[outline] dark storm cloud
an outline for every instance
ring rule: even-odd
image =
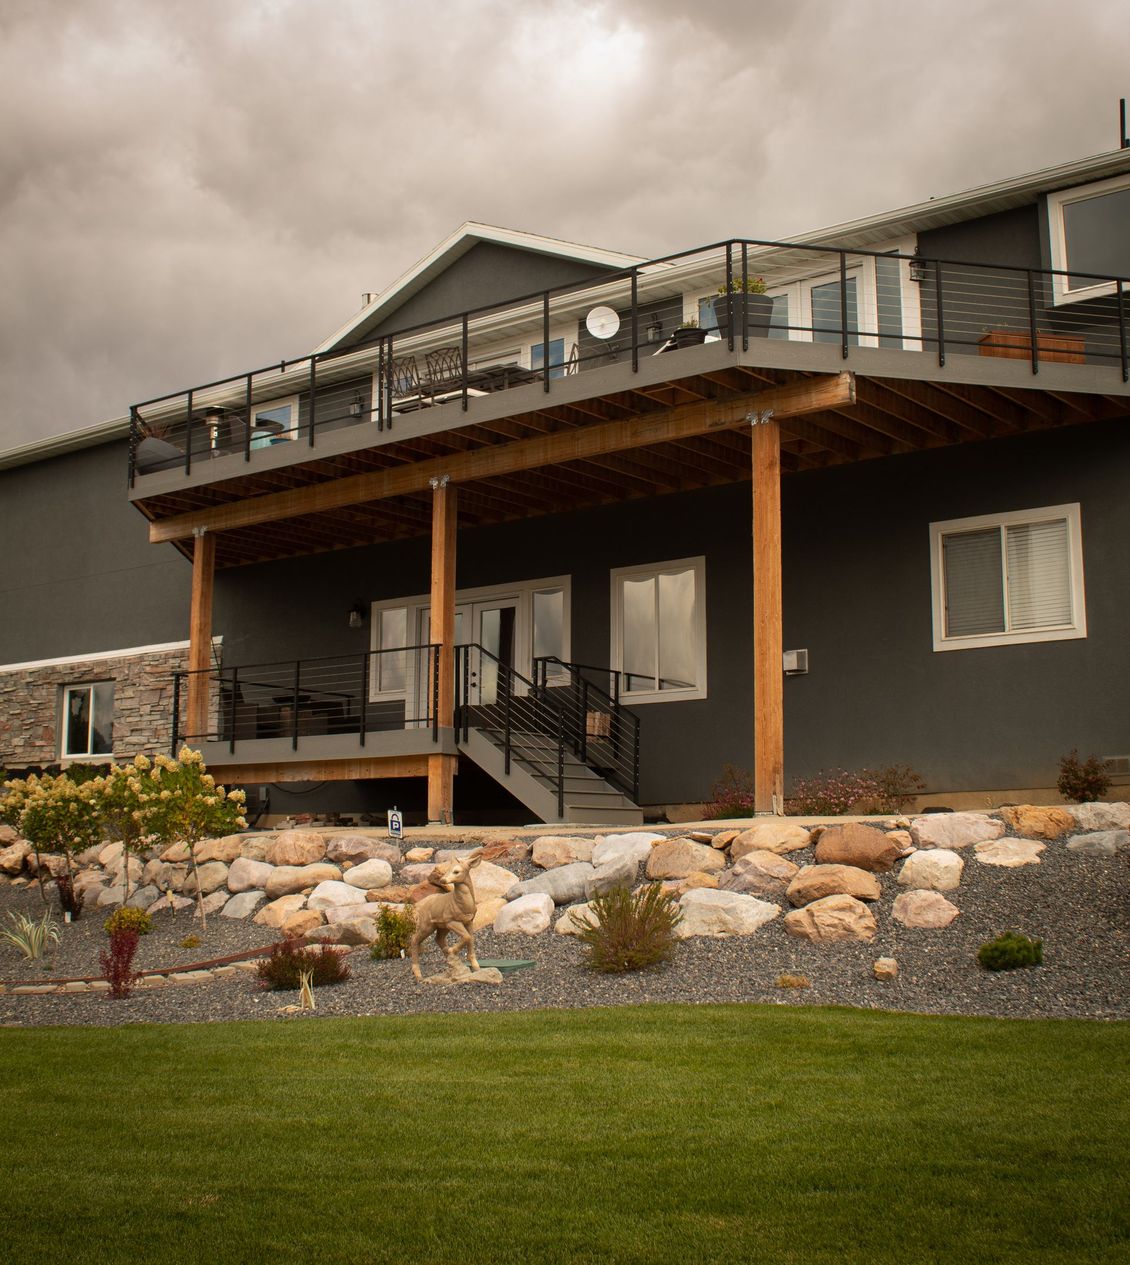
[[[769,237],[795,233],[1114,147],[1117,95],[1129,91],[1121,4],[1095,0],[1068,8],[1044,0],[930,3],[687,3],[683,0],[563,3],[510,0],[419,0],[411,5],[363,0],[197,0],[193,3],[0,0],[0,102],[6,126],[0,157],[0,372],[0,449],[123,414],[131,400],[303,352],[351,316],[362,292],[385,286],[465,219],[478,219],[645,255],[738,233]]]

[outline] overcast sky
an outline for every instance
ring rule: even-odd
[[[123,415],[133,401],[306,352],[358,310],[362,291],[379,291],[468,218],[649,256],[736,234],[777,239],[1117,147],[1118,96],[1130,96],[1130,37],[1125,0],[786,0],[142,0],[0,0],[0,450]]]

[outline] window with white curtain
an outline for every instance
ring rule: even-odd
[[[621,672],[621,696],[633,702],[668,701],[706,697],[705,559],[701,557],[650,566],[620,569],[612,571],[612,665]]]
[[[1079,504],[1074,504],[934,523],[930,526],[935,651],[1086,637],[1086,622]]]

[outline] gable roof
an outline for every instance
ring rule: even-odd
[[[627,268],[645,262],[645,258],[468,220],[314,350],[318,353],[329,351],[362,328],[377,325],[481,241],[613,269]]]

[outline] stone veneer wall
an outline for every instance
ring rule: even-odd
[[[93,657],[32,668],[0,671],[0,767],[53,764],[60,759],[59,727],[61,690],[66,685],[105,681],[114,681],[112,740],[114,758],[129,758],[137,754],[170,751],[173,686],[172,671],[187,667],[187,646],[116,657]]]

